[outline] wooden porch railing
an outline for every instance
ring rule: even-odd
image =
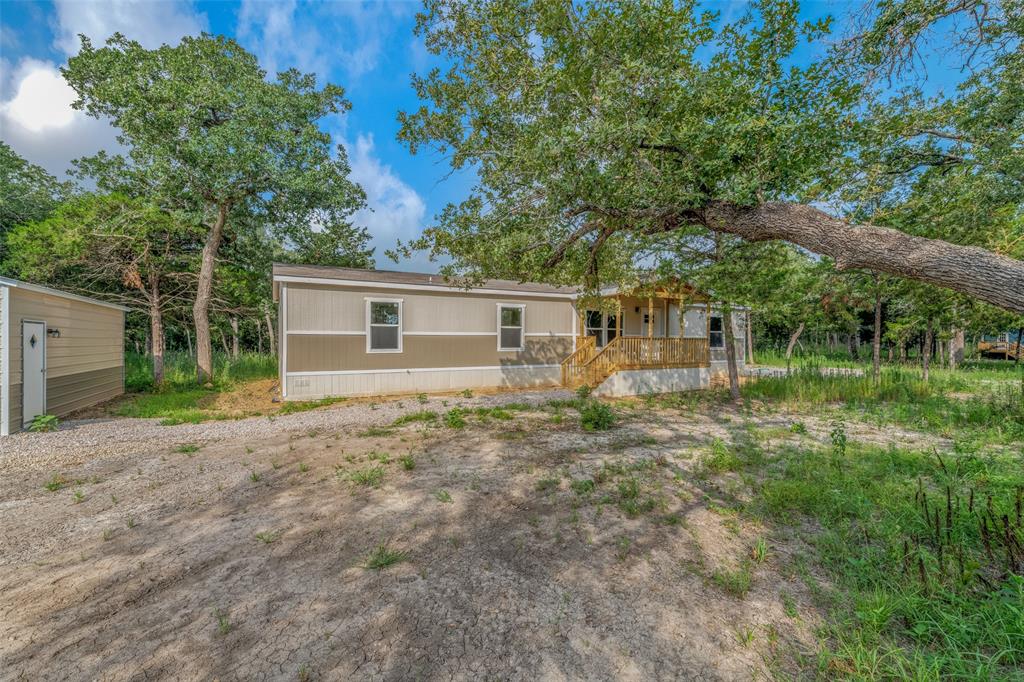
[[[574,359],[579,350],[562,363],[563,385],[574,387],[584,384],[594,387],[615,371],[633,369],[652,369],[706,367],[710,365],[710,351],[707,338],[661,338],[630,336],[621,336],[614,339],[602,349],[592,355],[584,362]]]
[[[583,369],[593,358],[597,354],[596,337],[591,336],[577,337],[577,349],[561,363],[561,378],[563,386],[579,386],[582,377]]]

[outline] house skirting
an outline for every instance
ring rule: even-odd
[[[393,370],[367,370],[324,372],[288,372],[285,376],[285,400],[311,400],[336,396],[350,397],[487,388],[536,388],[560,385],[560,365],[507,365],[497,366],[401,369]]]
[[[701,389],[710,387],[710,369],[706,367],[694,367],[692,368],[622,370],[611,375],[594,390],[593,395],[600,397],[619,397],[644,394],[666,393]]]

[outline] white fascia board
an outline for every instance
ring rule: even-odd
[[[4,277],[0,277],[0,283],[6,287],[11,287],[33,292],[68,299],[118,310],[127,313],[130,309],[124,306],[106,302],[91,298],[21,281]]]

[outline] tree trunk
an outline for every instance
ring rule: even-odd
[[[188,354],[190,358],[194,355],[192,340],[192,336],[190,330],[186,325],[185,330],[187,340],[187,344]]]
[[[791,359],[794,348],[800,336],[805,328],[805,322],[801,321],[798,327],[790,337],[787,347],[785,356],[787,372],[789,371],[791,363]]]
[[[1015,365],[1019,364],[1021,360],[1021,356],[1024,355],[1024,326],[1018,327],[1017,342],[1017,352],[1014,363]]]
[[[882,310],[882,302],[881,291],[877,287],[877,277],[874,307],[874,319],[872,345],[872,366],[873,376],[876,383],[880,380],[881,346]]]
[[[209,312],[214,272],[218,251],[221,243],[229,209],[228,205],[220,205],[218,209],[217,216],[207,235],[202,252],[201,263],[198,278],[196,298],[193,307],[193,315],[196,333],[196,352],[197,380],[199,384],[206,384],[212,380],[213,372],[209,316]]]
[[[930,375],[930,360],[932,351],[933,335],[933,319],[928,317],[922,352],[923,378],[925,382],[929,381]]]
[[[907,344],[906,340],[901,340],[899,346],[899,360],[901,364],[905,364],[907,360]]]
[[[233,315],[230,318],[230,322],[232,333],[231,358],[237,359],[240,353],[239,344],[239,325],[237,316]]]
[[[265,312],[265,321],[267,329],[270,354],[274,356],[277,356],[276,347],[276,338],[271,316],[269,312]]]
[[[219,332],[222,343],[223,350],[226,356],[230,355],[230,351],[226,336],[222,328],[218,327],[218,332]]]
[[[254,325],[257,337],[257,351],[258,355],[263,355],[263,347],[262,326],[259,320],[257,319]]]
[[[727,361],[730,395],[733,401],[739,401],[741,397],[740,393],[735,343],[735,337],[732,322],[732,311],[730,306],[724,306],[722,312],[725,350]]]
[[[751,318],[751,314],[748,309],[745,316],[746,336],[746,352],[747,363],[751,364],[755,364]],[[680,320],[682,320],[682,316],[680,316]]]
[[[165,337],[162,317],[161,298],[159,286],[159,277],[150,274],[149,281],[150,334],[152,341],[152,367],[154,384],[159,387],[164,381],[164,363]]]
[[[895,229],[864,225],[851,225],[845,220],[831,216],[812,206],[782,202],[770,202],[752,206],[740,206],[725,202],[714,202],[700,210],[677,212],[664,222],[666,231],[695,223],[702,224],[715,231],[739,236],[750,241],[785,240],[817,253],[832,257],[838,270],[866,269],[949,288],[1017,313],[1024,313],[1024,262],[977,247],[956,245],[945,241],[915,236]]]
[[[949,365],[950,369],[955,369],[964,361],[965,333],[963,328],[958,327],[953,329],[953,333],[949,343]]]
[[[857,359],[857,348],[855,339],[856,337],[855,333],[847,334],[847,347],[848,355],[853,359]]]

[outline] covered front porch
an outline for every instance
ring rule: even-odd
[[[574,389],[584,385],[595,388],[614,373],[632,370],[662,370],[710,367],[711,357],[710,346],[713,338],[722,331],[711,328],[716,318],[712,317],[708,300],[689,289],[676,290],[660,287],[645,296],[615,291],[606,292],[601,301],[588,305],[582,302],[577,308],[578,332],[575,351],[561,363],[562,384]]]

